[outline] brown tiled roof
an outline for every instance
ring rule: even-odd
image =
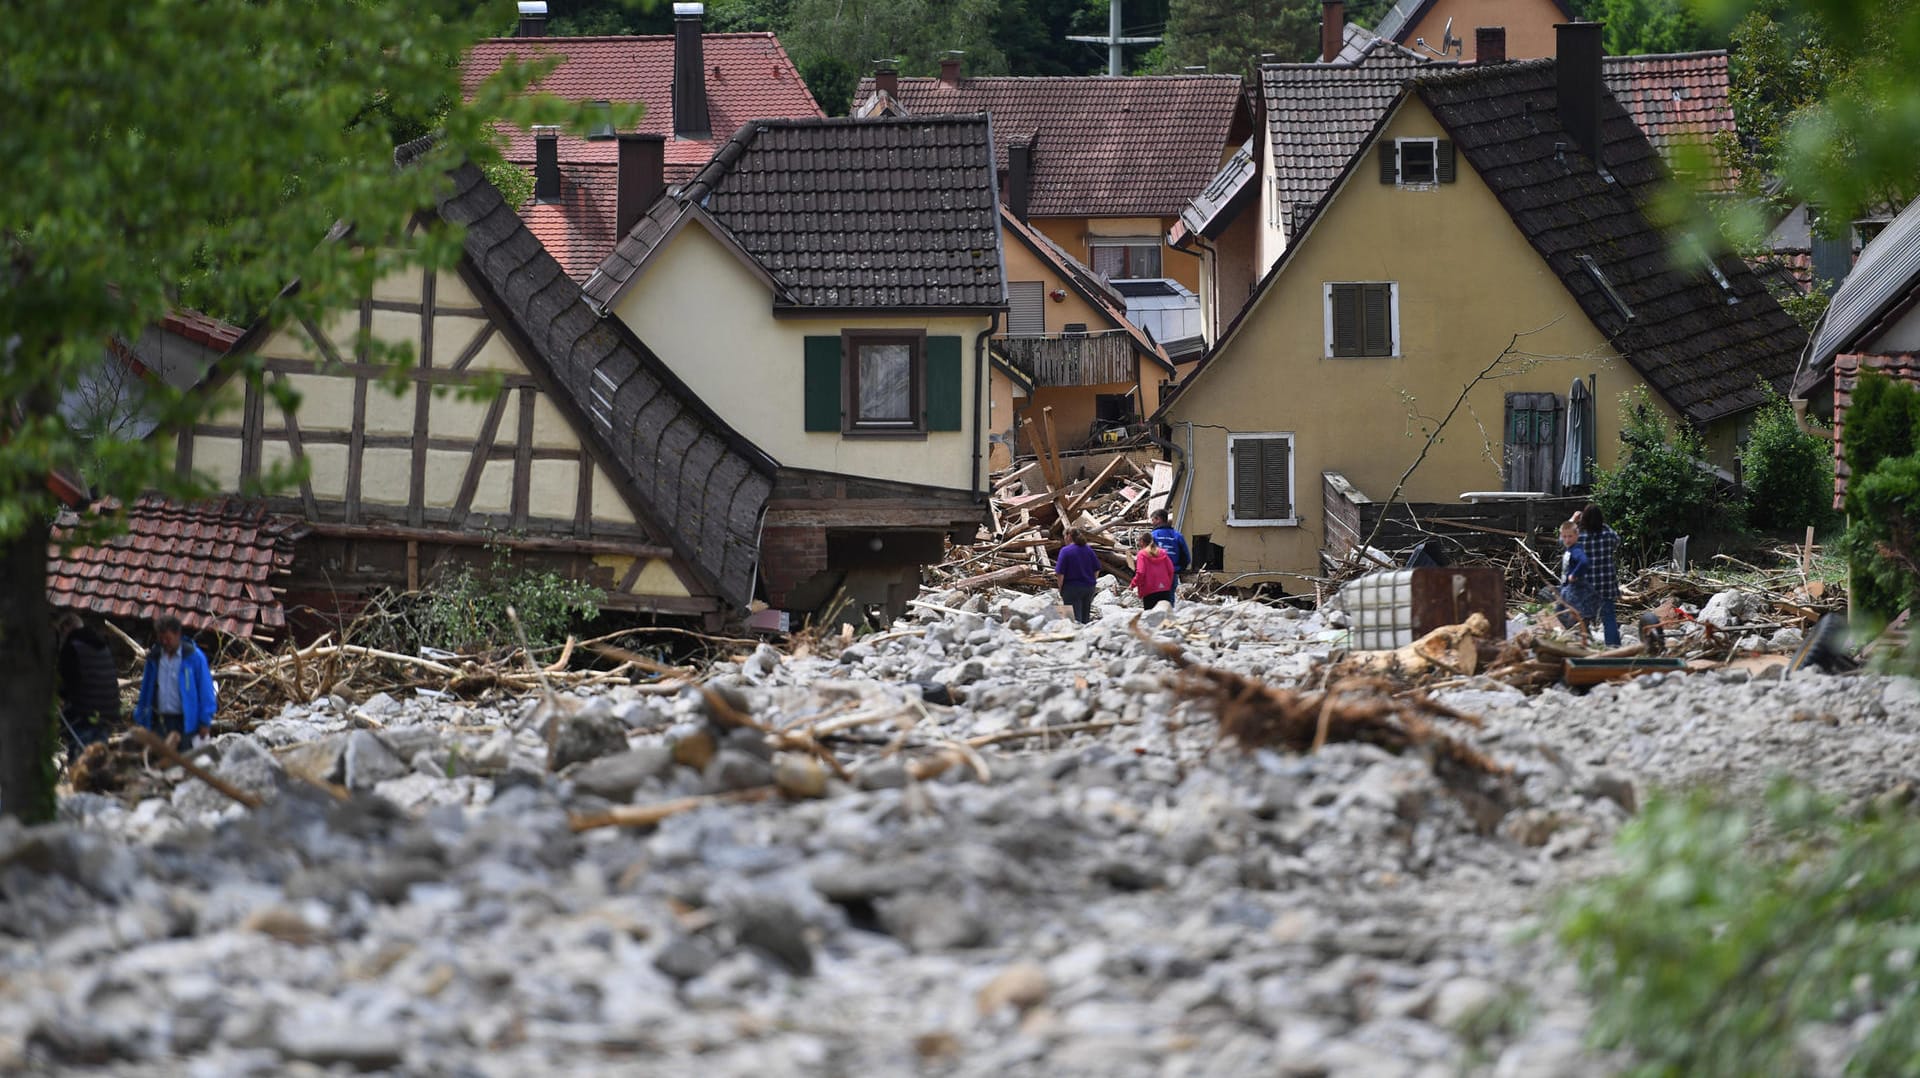
[[[1690,141],[1707,146],[1717,136],[1736,132],[1731,104],[1727,51],[1721,50],[1689,53],[1604,57],[1603,75],[1609,90],[1658,150],[1672,162],[1675,147]],[[1730,170],[1723,165],[1701,180],[1708,189],[1717,192],[1731,191],[1735,179]]]
[[[1761,404],[1764,382],[1784,391],[1808,338],[1744,262],[1730,252],[1713,256],[1721,281],[1705,269],[1677,264],[1667,239],[1648,218],[1648,206],[1669,180],[1662,159],[1625,110],[1609,94],[1602,94],[1603,162],[1612,179],[1599,174],[1556,119],[1555,62],[1551,59],[1434,72],[1413,85],[1523,233],[1617,350],[1688,419],[1701,424]],[[1595,276],[1602,276],[1633,314],[1625,318]]]
[[[1290,233],[1296,230],[1377,123],[1407,80],[1423,72],[1453,69],[1461,65],[1424,58],[1379,38],[1356,36],[1350,23],[1345,46],[1337,62],[1269,65],[1262,69],[1262,83],[1280,198]],[[1734,128],[1727,79],[1727,53],[1717,52],[1604,58],[1603,76],[1611,92],[1664,156],[1689,137],[1709,137]],[[1711,191],[1731,189],[1732,175],[1723,170],[1706,179]]]
[[[506,38],[483,41],[471,51],[462,70],[463,90],[469,93],[510,55],[528,60],[559,54],[565,59],[532,89],[573,101],[608,101],[645,107],[635,131],[665,135],[665,181],[670,185],[685,183],[748,120],[773,117],[807,118],[824,116],[778,39],[767,33],[703,34],[703,58],[707,71],[709,139],[688,139],[674,135],[671,92],[674,52],[673,36]],[[562,133],[557,140],[562,169],[562,202],[545,206],[530,202],[519,209],[536,235],[575,280],[584,280],[615,246],[617,141]],[[531,168],[536,157],[532,133],[503,125],[506,160]]]
[[[1379,20],[1374,32],[1382,37],[1401,44],[1406,44],[1408,38],[1438,0],[1398,0]],[[1573,20],[1575,16],[1567,0],[1554,0],[1556,6],[1566,19]],[[1455,32],[1457,36],[1464,36],[1468,28],[1456,27]]]
[[[743,127],[681,193],[716,218],[788,293],[796,306],[833,308],[992,309],[1006,306],[989,127],[985,116],[926,116],[903,118],[756,121]]]
[[[1289,235],[1297,235],[1307,214],[1311,212],[1375,128],[1387,108],[1397,100],[1408,78],[1431,63],[1377,39],[1355,64],[1272,64],[1262,68],[1262,90],[1266,104],[1276,190]]]
[[[1852,394],[1858,383],[1862,370],[1875,371],[1920,387],[1920,354],[1899,353],[1895,354],[1842,354],[1835,357],[1833,369],[1834,376],[1833,437],[1835,476],[1834,509],[1843,509],[1850,476],[1850,469],[1844,456],[1844,433],[1846,414],[1852,403]]]
[[[126,532],[97,545],[62,548],[60,541],[82,522],[72,510],[60,513],[49,548],[48,593],[52,606],[101,617],[144,620],[166,613],[175,613],[189,630],[217,632],[241,639],[269,638],[285,630],[285,613],[271,586],[273,579],[290,571],[295,541],[304,525],[266,513],[259,505],[233,498],[185,506],[149,494],[138,499],[125,513]]]
[[[438,206],[441,217],[465,226],[465,255],[507,322],[506,329],[529,347],[561,389],[562,405],[579,417],[579,433],[615,464],[614,476],[697,575],[726,600],[742,606],[751,598],[761,513],[772,490],[773,461],[725,423],[618,319],[601,319],[587,304],[579,288],[478,169],[469,163],[451,171],[451,188]],[[426,150],[427,139],[397,149],[396,161],[405,167]]]
[[[1239,75],[1184,75],[1151,77],[972,77],[949,86],[937,78],[900,78],[894,98],[911,115],[991,113],[995,143],[995,168],[1005,170],[1009,142],[1035,138],[1029,216],[1176,216],[1189,199],[1204,188],[1232,147],[1246,137],[1248,116]],[[856,109],[874,93],[873,79],[863,79],[853,99]]]
[[[192,309],[178,308],[168,314],[161,324],[163,330],[200,345],[223,353],[235,343],[245,331],[241,328]]]

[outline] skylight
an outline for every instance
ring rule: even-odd
[[[1577,260],[1602,291],[1621,318],[1630,322],[1635,320],[1635,314],[1596,261],[1591,255],[1582,254],[1575,256]]]

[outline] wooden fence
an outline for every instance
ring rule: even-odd
[[[1136,375],[1135,351],[1131,335],[1117,330],[1078,336],[1050,336],[1010,337],[994,340],[991,345],[1009,362],[1033,378],[1037,386],[1079,386],[1134,382]]]

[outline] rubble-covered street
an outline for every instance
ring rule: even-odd
[[[596,685],[468,702],[444,694],[315,700],[191,753],[236,792],[265,798],[254,810],[175,770],[170,797],[65,796],[59,825],[31,831],[0,822],[0,1071],[289,1075],[353,1069],[415,1074],[1539,1075],[1609,1074],[1582,1046],[1585,1008],[1567,963],[1534,931],[1560,885],[1607,867],[1609,839],[1654,787],[1706,780],[1749,790],[1788,772],[1848,798],[1911,797],[1920,690],[1912,679],[1733,669],[1526,695],[1492,679],[1456,678],[1398,729],[1426,731],[1403,756],[1332,730],[1317,754],[1223,743],[1209,691],[1150,638],[1207,667],[1297,689],[1342,636],[1337,616],[1227,599],[1145,614],[1110,586],[1086,628],[1058,619],[1050,596],[928,592],[916,615],[885,633],[795,656],[764,646],[678,690]],[[1344,710],[1409,706],[1385,694]],[[1463,771],[1471,756],[1510,776]]]

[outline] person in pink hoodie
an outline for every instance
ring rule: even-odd
[[[1141,597],[1143,608],[1150,610],[1160,603],[1173,604],[1176,572],[1172,560],[1155,540],[1151,532],[1142,530],[1139,534],[1132,588]]]

